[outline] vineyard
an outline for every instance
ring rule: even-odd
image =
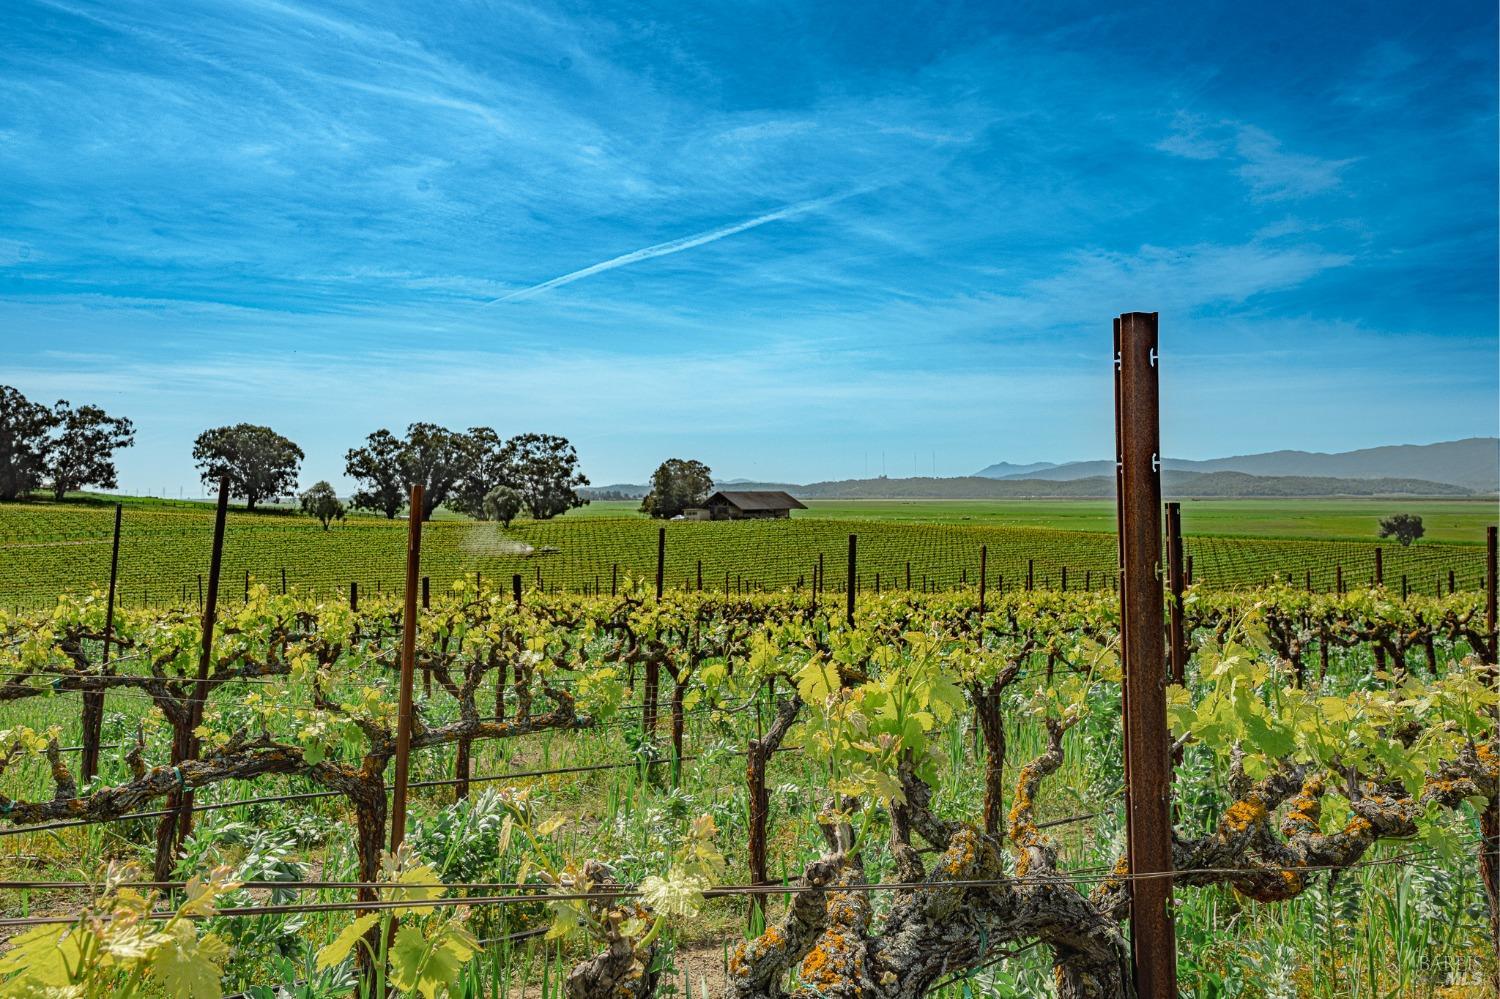
[[[1117,569],[1117,544],[1113,534],[1028,528],[796,519],[777,522],[672,523],[665,525],[664,579],[668,588],[741,592],[809,586],[816,571],[833,591],[846,585],[845,545],[850,530],[861,540],[857,589],[948,590],[976,583],[984,548],[990,590],[1014,588],[1096,590],[1112,585]],[[520,573],[527,587],[607,594],[625,576],[651,576],[656,568],[659,525],[642,519],[566,519],[517,523],[505,530],[495,523],[442,521],[425,525],[424,572],[438,588],[475,574],[500,582]],[[1213,589],[1263,585],[1279,577],[1324,593],[1384,582],[1393,589],[1433,595],[1483,588],[1483,546],[1419,543],[1410,547],[1349,542],[1198,536],[1185,539],[1193,583]],[[404,531],[398,522],[359,517],[325,532],[314,520],[288,516],[230,514],[224,553],[225,592],[243,592],[247,575],[280,590],[283,582],[306,593],[346,591],[351,582],[366,595],[400,589]],[[113,509],[80,505],[42,508],[0,507],[0,607],[43,609],[61,592],[85,593],[108,583],[113,529]],[[197,606],[209,559],[212,507],[126,508],[120,537],[119,599],[129,606]]]
[[[944,593],[863,589],[851,605],[810,587],[741,594],[653,587],[623,568],[614,595],[562,593],[488,577],[448,579],[416,613],[410,746],[398,746],[400,641],[406,617],[394,585],[359,602],[258,583],[229,593],[207,644],[192,610],[108,606],[100,593],[65,596],[44,611],[0,615],[0,902],[0,991],[7,995],[334,996],[352,992],[504,996],[1110,996],[1128,995],[1120,667],[1117,595],[1014,586],[986,597],[950,578]],[[1204,996],[1487,996],[1497,968],[1480,854],[1499,836],[1493,647],[1479,592],[1401,597],[1384,586],[1331,594],[1275,585],[1235,590],[1190,586],[1184,601],[1185,674],[1167,698],[1178,760],[1172,782],[1178,973],[1184,994]]]

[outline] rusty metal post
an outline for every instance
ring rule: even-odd
[[[1169,656],[1170,668],[1168,683],[1184,684],[1187,655],[1186,639],[1184,627],[1184,569],[1180,502],[1170,502],[1165,505],[1166,510],[1169,605]]]
[[[700,592],[703,590],[702,571],[702,561],[701,558],[696,560],[696,590]]]
[[[618,563],[614,562],[611,568],[611,575],[610,596],[616,596],[617,590]]]
[[[358,583],[352,580],[349,585],[349,606],[352,611],[358,611]]]
[[[1132,951],[1137,995],[1155,997],[1176,997],[1175,932],[1171,907],[1172,840],[1170,814],[1171,771],[1170,740],[1166,722],[1164,625],[1161,568],[1159,397],[1157,357],[1158,316],[1154,313],[1127,313],[1116,320],[1118,503],[1123,653],[1127,836],[1131,890]]]
[[[412,716],[413,684],[417,627],[417,606],[423,500],[423,486],[415,483],[410,494],[403,619],[394,776],[392,794],[390,848],[394,855],[404,839],[406,822]]]
[[[1337,564],[1335,576],[1335,593],[1341,596],[1344,592],[1343,568],[1341,564]]]
[[[82,752],[80,768],[84,782],[92,780],[98,773],[99,753],[105,698],[103,689],[84,693],[82,700]],[[107,598],[106,620],[101,657],[101,672],[107,673],[113,633],[113,614],[116,595],[122,512],[122,504],[115,504],[112,550]]]
[[[421,601],[423,609],[430,609],[430,577],[423,575],[421,582]]]
[[[1374,555],[1374,581],[1375,585],[1383,585],[1384,580],[1383,561],[1383,548],[1378,546],[1376,547]]]
[[[856,556],[857,542],[857,535],[851,533],[848,537],[848,554],[846,596],[846,621],[852,628],[855,618],[855,583],[857,576],[857,560]]]
[[[1031,591],[1034,587],[1034,558],[1028,558],[1027,563],[1026,590]]]

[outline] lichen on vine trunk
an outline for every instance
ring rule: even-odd
[[[1020,770],[1006,841],[973,824],[945,821],[930,811],[930,789],[905,766],[901,771],[906,801],[892,811],[892,848],[904,882],[922,886],[901,890],[883,916],[872,916],[869,892],[852,889],[863,880],[859,858],[830,852],[808,866],[784,915],[758,938],[740,945],[729,966],[735,999],[919,999],[937,984],[988,964],[1017,947],[1040,945],[1050,951],[1058,999],[1125,999],[1133,996],[1128,946],[1120,927],[1128,912],[1128,870],[1123,860],[1086,896],[1057,871],[1057,848],[1037,827],[1033,805],[1041,783],[1061,766],[1066,723],[1049,721],[1047,750]],[[1227,884],[1249,897],[1270,901],[1291,898],[1306,889],[1309,871],[1350,866],[1382,838],[1411,836],[1418,817],[1430,803],[1453,809],[1467,797],[1494,797],[1500,773],[1489,747],[1478,747],[1434,770],[1419,793],[1407,796],[1394,782],[1366,779],[1351,805],[1353,816],[1343,829],[1323,834],[1318,823],[1324,780],[1305,765],[1287,764],[1259,782],[1242,784],[1210,835],[1176,841],[1179,887]],[[912,832],[940,851],[930,871],[924,871],[908,838]]]

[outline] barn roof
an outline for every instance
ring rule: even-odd
[[[705,501],[705,506],[720,500],[744,512],[774,510],[806,509],[805,505],[784,491],[717,491]]]

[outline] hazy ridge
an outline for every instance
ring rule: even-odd
[[[1394,445],[1334,453],[1285,450],[1204,460],[1166,458],[1163,468],[1181,472],[1237,472],[1257,476],[1284,477],[1290,476],[1347,479],[1409,479],[1454,485],[1478,492],[1493,493],[1500,487],[1500,437],[1479,437],[1422,445]],[[986,478],[1066,481],[1113,474],[1112,462],[1105,460],[1067,462],[1040,468],[1026,468],[1000,463],[986,468],[975,474]]]
[[[1422,445],[1396,445],[1334,453],[1285,450],[1205,460],[1165,459],[1163,488],[1167,496],[1203,498],[1412,496],[1453,497],[1495,494],[1500,488],[1500,438],[1480,437]],[[1026,464],[994,463],[972,476],[844,479],[809,483],[761,482],[738,478],[717,481],[719,488],[784,490],[801,499],[907,499],[1106,498],[1114,496],[1114,463],[1101,460],[1062,463],[1038,462]],[[640,498],[649,490],[642,484],[612,484],[585,489],[585,495]]]

